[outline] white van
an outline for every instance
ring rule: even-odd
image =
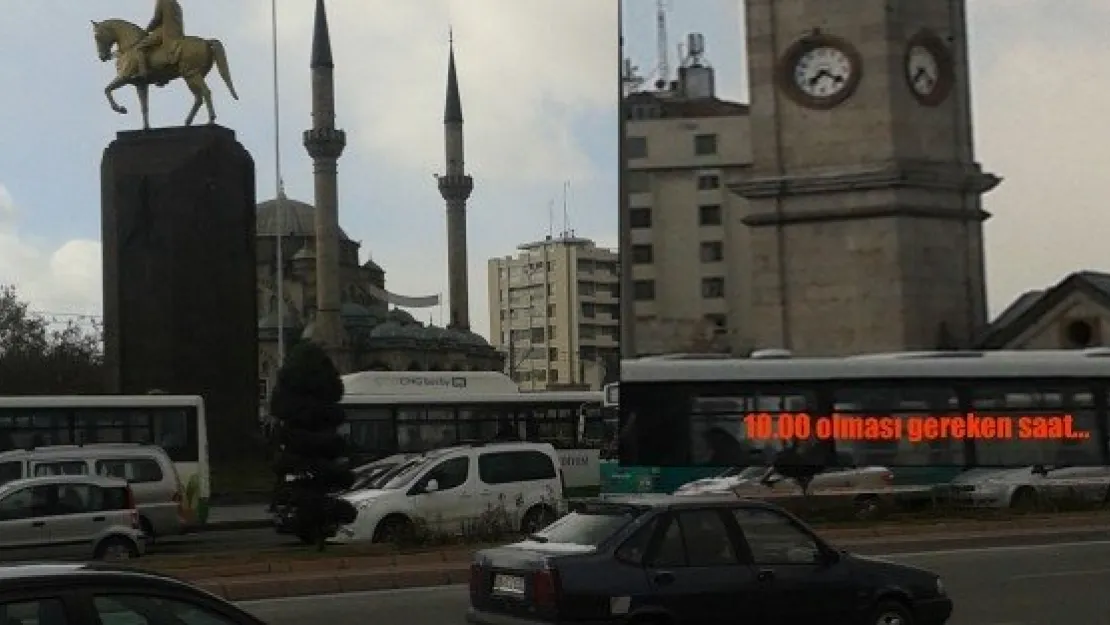
[[[183,496],[184,490],[173,462],[162,448],[154,445],[122,443],[105,443],[85,445],[45,446],[31,449],[0,452],[0,484],[17,479],[66,475],[85,475],[115,478],[125,480],[133,492],[142,530],[150,540],[160,536],[178,535],[189,530],[191,521],[185,511]]]
[[[352,503],[359,513],[354,523],[339,528],[334,542],[388,542],[402,535],[420,521],[439,531],[462,534],[464,528],[492,510],[505,510],[513,529],[526,533],[538,531],[556,519],[565,510],[564,487],[559,458],[553,446],[545,443],[499,442],[437,449],[412,458],[379,488],[349,492],[342,497]]]

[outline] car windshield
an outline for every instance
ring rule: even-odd
[[[420,457],[403,462],[384,474],[380,475],[372,481],[372,485],[364,488],[391,490],[403,488],[409,485],[415,478],[433,459],[429,457]]]
[[[641,514],[639,510],[626,508],[604,509],[572,512],[564,516],[531,537],[545,543],[571,544],[595,547],[599,545]]]
[[[355,480],[349,490],[355,490],[372,489],[377,488],[384,476],[390,475],[397,465],[393,464],[387,464],[373,467],[356,472]]]

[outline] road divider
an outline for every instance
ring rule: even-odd
[[[364,545],[336,545],[321,553],[309,548],[295,548],[171,556],[152,556],[135,561],[136,567],[170,575],[188,581],[217,595],[236,601],[375,590],[384,590],[466,583],[473,552],[488,545],[451,545],[402,551],[387,545],[368,544]],[[1110,531],[1110,512],[1086,512],[1070,514],[1036,515],[993,520],[949,520],[933,523],[899,524],[880,524],[864,527],[818,527],[819,534],[839,547],[848,548],[873,544],[929,543],[1051,534]]]

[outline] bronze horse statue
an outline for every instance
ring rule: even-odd
[[[127,114],[127,109],[116,102],[112,93],[124,86],[131,85],[136,88],[141,108],[144,130],[149,129],[149,85],[162,87],[179,78],[184,80],[195,98],[194,104],[185,122],[186,126],[192,125],[202,103],[206,105],[210,125],[217,120],[211,94],[205,79],[214,65],[234,99],[239,100],[231,79],[224,45],[218,40],[188,36],[166,43],[151,53],[148,75],[139,73],[140,63],[136,56],[144,52],[136,46],[148,35],[140,26],[121,19],[110,19],[100,22],[92,21],[99,59],[105,63],[115,57],[117,76],[106,87],[104,91],[112,110],[120,114]]]

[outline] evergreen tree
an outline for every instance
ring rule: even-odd
[[[336,496],[351,486],[354,480],[346,454],[346,439],[337,431],[347,419],[339,404],[344,388],[337,369],[321,346],[307,341],[294,346],[279,373],[271,399],[271,414],[277,421],[276,435],[281,448],[274,467],[285,496],[274,498],[283,500],[296,511],[297,534],[305,541],[315,542],[322,551],[326,540],[334,535],[340,525],[353,522],[357,512],[351,504]]]

